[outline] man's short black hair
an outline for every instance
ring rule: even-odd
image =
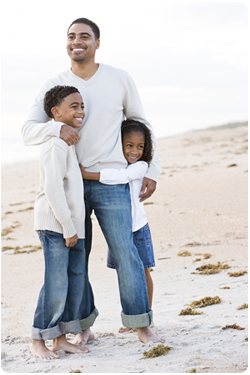
[[[100,39],[100,30],[98,26],[93,22],[90,20],[86,18],[79,18],[75,20],[71,23],[71,24],[68,29],[68,33],[72,25],[79,23],[82,23],[90,26],[95,36],[95,39]]]

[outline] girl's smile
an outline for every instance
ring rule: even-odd
[[[136,132],[137,131],[133,131],[133,132],[126,135],[124,137],[122,142],[123,146],[123,150],[124,156],[130,165],[140,160],[143,155],[144,149],[145,139],[143,135],[140,131]]]

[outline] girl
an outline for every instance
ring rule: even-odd
[[[121,126],[123,152],[124,156],[128,163],[127,169],[104,169],[99,172],[89,172],[85,171],[84,167],[80,164],[83,179],[99,181],[104,184],[108,184],[112,185],[129,183],[130,187],[132,210],[132,220],[133,240],[144,266],[149,300],[149,305],[151,310],[153,295],[153,282],[150,273],[149,268],[155,266],[152,241],[150,232],[142,202],[140,202],[139,197],[141,191],[143,179],[147,172],[149,163],[152,159],[152,142],[150,130],[142,123],[135,120],[129,119],[122,122],[122,128]],[[108,253],[107,267],[116,269],[116,265],[110,253]],[[121,328],[119,332],[123,332],[128,329]],[[152,321],[151,327],[154,325]]]

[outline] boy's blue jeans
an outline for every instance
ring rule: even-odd
[[[84,180],[86,216],[86,221],[85,246],[88,258],[91,250],[92,232],[91,214],[94,209],[94,211],[107,243],[117,271],[122,311],[122,322],[124,326],[134,328],[146,327],[151,324],[153,312],[149,308],[148,296],[144,270],[143,265],[133,241],[131,206],[131,202],[129,184],[113,185],[106,185],[96,181]]]
[[[53,339],[67,333],[79,333],[84,329],[92,326],[98,314],[98,312],[94,305],[92,289],[86,271],[86,255],[84,239],[79,239],[76,245],[70,248],[66,247],[62,234],[45,230],[37,232],[43,246],[45,266],[44,284],[40,292],[36,310],[34,316],[34,321],[32,329],[32,339],[41,340]]]

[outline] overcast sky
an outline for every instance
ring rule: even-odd
[[[147,117],[153,125],[157,136],[170,135],[212,125],[218,125],[226,122],[247,120],[247,75],[248,71],[247,58],[247,45],[249,41],[247,32],[248,8],[243,2],[217,2],[209,1],[183,2],[163,0],[94,0],[56,1],[13,0],[2,4],[1,35],[2,73],[2,137],[15,135],[19,138],[21,126],[39,88],[44,81],[66,69],[71,65],[66,52],[66,32],[69,25],[75,18],[86,17],[97,23],[101,31],[101,46],[96,55],[96,61],[111,65],[127,70],[132,76],[137,84]]]

